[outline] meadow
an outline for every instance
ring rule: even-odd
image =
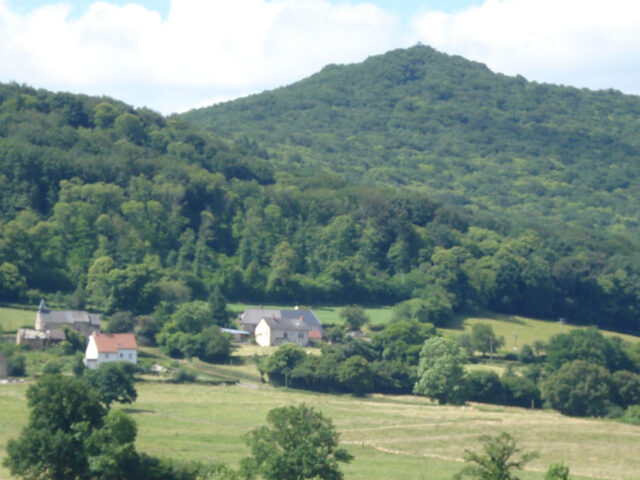
[[[25,310],[21,309],[0,307],[0,326],[5,333],[15,333],[19,327],[29,327],[33,328],[36,315],[36,310]]]
[[[506,431],[513,435],[525,451],[537,451],[541,456],[532,462],[521,476],[523,480],[541,480],[548,464],[561,461],[569,465],[574,479],[635,479],[640,466],[640,427],[604,420],[569,418],[555,412],[473,404],[461,407],[439,406],[421,397],[373,395],[365,398],[322,394],[275,388],[263,384],[246,381],[233,386],[217,386],[194,384],[175,385],[157,381],[144,381],[137,384],[139,398],[134,404],[122,407],[136,419],[138,427],[138,449],[155,455],[208,462],[223,462],[235,467],[248,452],[242,437],[248,430],[264,424],[267,412],[273,407],[303,403],[312,406],[331,418],[341,434],[341,441],[356,458],[352,463],[344,467],[345,478],[351,480],[419,479],[448,480],[464,465],[461,460],[465,448],[478,449],[480,435]],[[26,384],[0,386],[0,448],[4,448],[7,439],[16,436],[28,417],[24,398]],[[9,479],[8,471],[0,469],[0,480]]]

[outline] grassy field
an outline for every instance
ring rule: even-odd
[[[35,320],[36,312],[33,310],[23,310],[12,308],[4,308],[0,307],[0,325],[5,333],[12,332],[16,332],[18,328],[25,327],[33,328]]]
[[[505,344],[502,349],[504,352],[511,351],[516,344],[514,340],[514,333],[517,337],[517,346],[520,347],[525,344],[532,345],[535,340],[540,340],[548,342],[551,337],[560,333],[566,333],[574,329],[586,327],[565,324],[561,325],[557,322],[539,320],[517,316],[492,314],[485,316],[476,316],[460,318],[457,328],[438,329],[444,334],[457,335],[464,331],[470,332],[473,325],[477,323],[486,323],[492,326],[498,336],[504,336]],[[618,336],[630,342],[640,341],[640,337],[601,330],[604,336]]]
[[[331,418],[341,433],[341,441],[355,457],[354,462],[344,468],[346,480],[422,479],[439,480],[450,479],[461,467],[464,448],[478,449],[481,434],[506,431],[512,434],[526,451],[538,451],[540,455],[522,476],[523,480],[541,480],[548,464],[562,460],[569,464],[574,479],[633,479],[640,469],[640,428],[610,421],[567,418],[553,412],[473,404],[462,407],[438,406],[423,398],[376,395],[363,399],[272,388],[262,384],[247,381],[234,386],[176,385],[157,382],[138,383],[138,401],[125,409],[136,419],[139,430],[137,446],[141,450],[155,455],[172,457],[184,460],[219,461],[235,466],[248,453],[241,436],[251,429],[263,424],[268,410],[278,406],[305,403],[318,409]],[[24,385],[0,385],[0,448],[4,448],[7,439],[17,435],[27,416],[24,398],[26,389]],[[9,479],[7,471],[0,468],[0,479]]]

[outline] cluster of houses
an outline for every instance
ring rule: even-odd
[[[15,342],[20,345],[27,345],[35,349],[40,349],[51,345],[55,345],[66,339],[65,328],[71,329],[89,338],[85,354],[85,363],[89,369],[97,368],[100,364],[111,361],[125,361],[137,364],[137,343],[134,335],[130,333],[114,334],[100,333],[100,315],[84,311],[68,310],[49,310],[42,299],[36,314],[34,329],[24,328],[18,329]]]
[[[130,333],[118,334],[100,333],[100,315],[84,311],[66,310],[49,310],[42,299],[36,314],[34,329],[22,328],[18,330],[15,343],[39,349],[65,341],[65,328],[71,329],[87,337],[88,342],[85,354],[85,364],[92,369],[103,363],[113,361],[125,361],[137,364],[137,343],[134,335]],[[260,346],[276,346],[288,343],[294,343],[304,347],[322,340],[326,336],[321,323],[312,310],[295,309],[266,309],[261,307],[247,310],[238,317],[239,330],[221,329],[232,335],[235,341],[246,342],[252,339]],[[6,374],[6,362],[0,361],[0,378]]]
[[[261,307],[257,309],[248,309],[238,317],[238,323],[242,331],[246,332],[254,338],[256,343],[261,346],[275,346],[287,343],[294,343],[304,347],[321,340],[326,336],[321,323],[312,310],[302,310],[297,307],[293,310],[279,309],[265,309]]]

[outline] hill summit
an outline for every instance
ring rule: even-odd
[[[268,147],[275,167],[305,174],[329,169],[350,180],[370,184],[402,186],[421,191],[445,203],[463,205],[472,213],[487,211],[520,222],[566,224],[625,236],[636,241],[640,238],[637,215],[640,184],[640,98],[612,90],[597,91],[530,82],[521,76],[511,77],[494,73],[482,64],[447,55],[420,44],[412,48],[395,50],[352,65],[329,65],[316,74],[289,86],[184,114],[184,119],[222,135],[248,136]]]

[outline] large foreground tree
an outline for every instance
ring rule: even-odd
[[[308,479],[341,480],[343,475],[339,468],[339,463],[351,461],[353,457],[344,449],[338,447],[338,433],[330,420],[312,408],[303,404],[297,407],[291,406],[272,409],[267,416],[268,426],[263,426],[252,431],[245,437],[253,455],[243,460],[243,470],[250,478],[257,473],[267,480],[297,480]]]

